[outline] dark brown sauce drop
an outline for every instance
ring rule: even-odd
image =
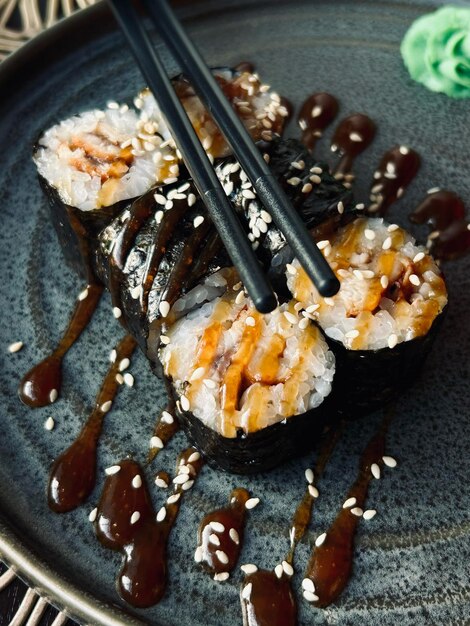
[[[297,603],[291,585],[290,578],[283,573],[280,578],[274,572],[265,570],[258,570],[254,573],[246,576],[241,587],[240,596],[244,626],[295,626],[297,622]]]
[[[55,401],[61,390],[62,374],[62,361],[65,355],[79,337],[88,324],[99,302],[103,289],[102,285],[90,284],[82,293],[87,295],[77,300],[73,314],[66,330],[55,350],[47,357],[27,372],[20,382],[18,391],[21,402],[33,408],[37,408],[49,405]]]
[[[147,461],[149,464],[155,459],[161,449],[168,444],[171,439],[179,431],[179,426],[178,422],[174,416],[175,405],[172,399],[165,409],[161,412],[154,429]]]
[[[231,492],[229,506],[209,512],[201,521],[198,532],[198,547],[196,551],[196,561],[202,563],[211,573],[231,572],[237,563],[243,542],[246,511],[245,504],[251,496],[244,488],[238,488]]]
[[[58,513],[63,513],[73,510],[87,499],[95,484],[97,447],[102,428],[103,421],[108,408],[105,404],[112,401],[120,388],[115,376],[119,373],[119,365],[124,358],[130,358],[136,346],[135,340],[130,336],[126,336],[116,348],[117,358],[108,370],[95,402],[95,406],[77,438],[69,448],[58,457],[51,468],[48,486],[48,502],[51,509]]]
[[[358,477],[349,491],[347,499],[355,497],[356,501],[352,507],[342,508],[326,533],[326,537],[322,544],[315,547],[305,573],[305,578],[312,580],[318,600],[313,603],[317,606],[326,607],[336,600],[345,587],[351,576],[353,560],[355,532],[361,516],[357,516],[351,512],[356,507],[363,509],[370,483],[373,478],[371,467],[375,462],[379,467],[383,466],[382,458],[385,453],[385,439],[387,430],[392,417],[392,411],[385,417],[379,430],[368,443],[361,458]]]
[[[298,123],[302,131],[302,141],[306,147],[312,150],[325,129],[330,125],[335,118],[338,112],[339,106],[337,99],[330,94],[323,92],[313,94],[306,99],[302,105],[298,117]]]
[[[411,221],[418,224],[428,223],[433,230],[435,236],[430,239],[430,251],[436,257],[443,260],[452,260],[470,252],[470,232],[469,225],[465,218],[465,207],[461,198],[453,192],[446,190],[440,190],[433,193],[429,193],[421,203],[409,216]]]
[[[400,198],[406,189],[415,177],[420,167],[421,161],[419,154],[408,147],[396,145],[384,154],[374,175],[374,179],[371,189],[371,194],[370,198],[372,202],[368,209],[368,213],[383,215],[393,202]]]
[[[182,453],[178,459],[173,493],[159,512],[156,518],[142,469],[139,464],[129,459],[121,461],[117,472],[107,477],[98,507],[95,528],[98,539],[105,547],[122,552],[124,557],[124,562],[117,581],[118,590],[122,598],[135,607],[146,608],[159,602],[165,593],[167,582],[167,541],[179,511],[182,495],[187,488],[196,478],[202,466],[202,461],[198,452],[192,447]]]
[[[372,142],[376,133],[376,125],[368,116],[360,113],[356,113],[343,119],[337,127],[334,133],[331,144],[331,150],[339,155],[340,159],[333,171],[339,175],[346,175],[350,173],[355,158],[361,154]]]

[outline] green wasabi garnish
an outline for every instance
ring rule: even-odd
[[[408,30],[401,44],[401,53],[405,64],[412,78],[426,86],[430,90],[443,93],[454,98],[470,98],[470,8],[464,8],[449,5],[417,19]]]

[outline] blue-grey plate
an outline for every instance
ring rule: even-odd
[[[241,479],[205,468],[194,490],[186,497],[170,542],[169,588],[161,604],[146,611],[131,610],[120,601],[113,584],[121,557],[99,546],[87,517],[98,499],[104,468],[128,454],[144,460],[156,414],[165,401],[161,384],[150,372],[141,353],[131,361],[136,387],[123,389],[107,419],[99,453],[99,482],[87,505],[63,517],[51,513],[46,505],[45,486],[51,461],[73,440],[93,401],[107,367],[108,354],[122,332],[112,317],[109,299],[105,297],[91,325],[65,359],[63,396],[53,407],[32,411],[20,404],[16,391],[20,376],[53,348],[65,325],[81,284],[64,266],[30,157],[31,147],[40,130],[77,111],[132,97],[143,81],[105,6],[100,4],[62,23],[20,50],[0,67],[0,90],[2,94],[0,193],[2,214],[0,260],[1,296],[0,554],[54,602],[67,608],[85,623],[229,626],[241,624],[238,594],[239,572],[224,584],[216,583],[193,563],[197,524],[204,512],[225,502],[232,487],[243,484],[262,500],[250,515],[242,560],[272,569],[287,551],[289,521],[304,488],[303,470],[313,461],[308,457],[292,462],[267,475]],[[299,600],[300,624],[399,624],[469,624],[470,614],[470,479],[469,360],[470,258],[445,266],[451,298],[449,314],[419,383],[398,400],[397,414],[388,437],[388,450],[400,463],[372,485],[368,504],[379,511],[373,520],[359,524],[353,578],[338,603],[325,610],[314,609]],[[378,123],[379,133],[371,149],[357,163],[359,199],[363,197],[380,154],[396,142],[410,144],[422,154],[424,163],[416,180],[390,216],[406,226],[408,213],[431,186],[447,186],[470,201],[469,152],[470,101],[455,101],[431,93],[410,80],[401,62],[398,45],[412,19],[433,7],[429,2],[207,0],[178,4],[185,23],[211,65],[229,65],[242,60],[254,60],[263,78],[298,105],[311,91],[326,90],[339,96],[342,115],[359,110],[369,113]],[[322,478],[310,534],[297,549],[294,586],[298,590],[314,537],[329,526],[356,472],[359,454],[382,416],[378,413],[350,425]],[[181,433],[158,458],[154,468],[172,469],[177,451],[186,444]],[[11,356],[6,346],[21,339],[25,347]],[[56,428],[50,433],[42,426],[49,415],[55,418]],[[177,69],[164,54],[171,73]],[[164,496],[154,493],[156,507]],[[318,151],[327,154],[326,143]]]

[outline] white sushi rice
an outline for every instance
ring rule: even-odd
[[[396,344],[426,334],[437,316],[447,304],[447,291],[439,268],[424,246],[418,246],[411,235],[396,225],[389,225],[381,218],[360,218],[342,229],[328,242],[322,242],[318,245],[334,270],[341,284],[338,294],[331,298],[322,298],[296,259],[292,265],[298,270],[295,274],[286,272],[288,287],[293,295],[319,324],[328,336],[343,343],[347,348],[375,350],[388,347],[393,348]]]
[[[311,323],[307,328],[299,327],[299,323],[303,318],[295,311],[293,302],[283,305],[268,315],[258,314],[249,299],[238,291],[230,291],[192,311],[173,325],[166,333],[171,342],[161,350],[160,356],[166,375],[170,376],[176,389],[189,403],[189,410],[207,426],[228,437],[234,437],[238,428],[247,433],[252,432],[318,407],[330,392],[335,368],[335,360],[319,330]]]

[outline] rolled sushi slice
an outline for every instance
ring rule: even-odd
[[[424,246],[418,246],[411,235],[395,224],[387,224],[382,218],[359,218],[341,229],[332,237],[317,244],[335,272],[341,284],[338,294],[331,298],[321,297],[296,260],[288,267],[287,278],[288,286],[293,296],[302,306],[305,315],[318,323],[325,333],[337,359],[337,371],[336,384],[341,393],[336,399],[340,412],[347,414],[360,414],[376,408],[391,400],[413,382],[420,370],[440,324],[447,302],[447,290],[441,271]]]
[[[167,329],[168,343],[159,351],[165,375],[170,379],[181,423],[192,441],[205,455],[209,463],[231,472],[248,473],[266,470],[312,447],[329,414],[325,400],[330,396],[335,369],[335,359],[319,330],[298,314],[294,301],[287,302],[268,315],[259,314],[238,283],[233,285],[234,276],[225,275],[228,287],[225,292],[186,314]]]

